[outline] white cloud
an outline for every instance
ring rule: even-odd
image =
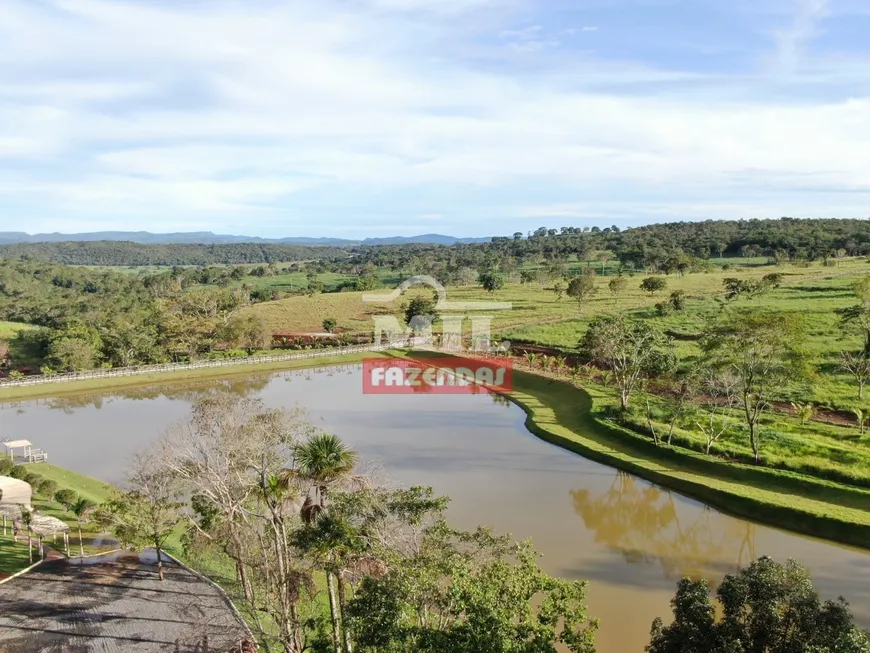
[[[504,66],[474,67],[464,56],[466,21],[447,17],[436,25],[413,12],[435,10],[435,0],[391,0],[264,3],[260,12],[243,3],[138,3],[102,0],[58,0],[62,12],[46,13],[25,0],[9,0],[0,7],[0,165],[9,164],[12,182],[0,186],[0,199],[57,211],[114,217],[219,214],[281,215],[286,198],[317,195],[326,206],[345,192],[455,186],[488,189],[569,186],[579,196],[619,185],[642,195],[668,185],[677,203],[701,209],[703,203],[679,200],[681,188],[720,193],[749,179],[795,192],[815,183],[841,189],[870,184],[870,100],[799,102],[753,98],[753,78],[727,79],[710,88],[701,74],[626,62],[597,61],[574,54],[552,59],[545,71],[525,76]],[[783,52],[798,51],[824,7],[820,1],[804,4],[805,14],[780,41]],[[538,24],[518,30],[505,25],[490,32],[529,50],[554,42]],[[467,11],[483,6],[487,0],[446,0],[438,11]],[[741,101],[723,99],[710,90],[736,83]],[[633,85],[655,82],[662,88],[656,95],[625,92]],[[621,191],[608,201],[623,210],[632,199]],[[452,215],[448,195],[429,215]],[[735,199],[708,206],[759,208]],[[601,215],[608,202],[578,209]],[[759,201],[779,216],[775,197]],[[663,84],[678,81],[684,85],[677,95]]]
[[[818,21],[828,14],[831,0],[791,0],[794,5],[794,13],[791,25],[774,33],[777,46],[776,61],[779,71],[786,74],[793,74],[802,62],[805,46],[816,34]]]

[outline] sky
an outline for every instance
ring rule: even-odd
[[[106,230],[203,231],[263,236],[365,237],[438,233],[460,236],[504,235],[539,227],[632,225],[680,220],[798,217],[870,217],[870,0],[1,0],[0,5],[0,231],[73,232]]]

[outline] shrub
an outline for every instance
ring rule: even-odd
[[[37,491],[41,495],[47,497],[52,497],[58,489],[58,484],[54,480],[48,479],[44,479],[39,483]]]
[[[9,476],[22,480],[24,480],[25,476],[29,473],[26,468],[20,465],[13,465],[13,466],[9,473]]]
[[[0,475],[9,475],[14,466],[13,462],[7,458],[0,458]]]
[[[54,494],[54,500],[63,506],[68,509],[78,500],[78,496],[76,492],[67,488],[59,490]]]

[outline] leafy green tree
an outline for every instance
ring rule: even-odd
[[[669,302],[672,308],[676,311],[682,311],[685,309],[686,293],[682,290],[675,290],[670,294]]]
[[[561,301],[562,297],[565,292],[565,286],[563,282],[557,281],[553,287],[553,291],[556,297],[557,301]]]
[[[575,300],[578,305],[578,309],[582,310],[583,305],[597,293],[597,288],[595,282],[595,272],[591,268],[587,268],[584,273],[571,279],[568,284],[567,291],[567,295]]]
[[[78,371],[94,369],[98,355],[97,349],[85,339],[73,337],[61,337],[52,341],[48,351],[49,359],[55,368],[65,371]]]
[[[620,405],[622,410],[627,409],[631,395],[645,374],[659,372],[673,365],[664,362],[673,358],[671,342],[646,322],[629,319],[623,316],[604,316],[593,319],[578,346],[586,360],[611,372],[620,394]]]
[[[128,491],[118,491],[102,506],[104,514],[110,516],[112,532],[123,541],[140,546],[152,546],[156,551],[158,577],[162,582],[164,575],[162,552],[182,518],[181,509],[183,505],[180,488],[176,477],[163,468],[155,458],[147,456],[138,456],[128,479]]]
[[[609,279],[608,288],[615,301],[621,293],[625,290],[628,285],[628,278],[621,275]]]
[[[503,288],[505,281],[503,276],[497,272],[493,271],[488,271],[480,274],[480,281],[482,286],[487,292],[492,293]]]
[[[760,462],[759,420],[769,408],[774,398],[790,385],[808,380],[813,373],[803,346],[805,334],[801,321],[793,315],[751,312],[734,315],[728,320],[707,330],[704,335],[702,345],[708,364],[717,369],[730,371],[737,381],[737,390],[755,461]]]
[[[840,363],[841,369],[851,375],[855,380],[857,387],[857,400],[863,400],[864,394],[864,388],[870,377],[870,353],[866,350],[860,350],[855,352],[846,351],[841,354]]]
[[[640,285],[640,288],[651,295],[663,290],[667,287],[667,282],[663,277],[651,276],[643,279]]]
[[[430,298],[420,296],[412,298],[404,308],[405,320],[408,325],[419,328],[425,328],[431,326],[432,322],[438,317],[438,313],[436,309],[437,301],[434,297]]]
[[[593,653],[597,623],[587,617],[585,605],[586,583],[553,578],[542,572],[537,563],[537,556],[528,543],[515,544],[482,528],[472,532],[453,530],[440,519],[415,538],[419,545],[405,555],[392,558],[385,574],[365,577],[348,606],[348,615],[358,645],[362,650],[470,653],[513,653],[570,651],[574,653]]]
[[[71,510],[72,506],[78,501],[78,496],[76,492],[67,488],[56,491],[53,497],[55,501],[63,506],[68,510]]]
[[[37,490],[39,494],[43,496],[48,498],[52,498],[58,489],[58,485],[56,481],[49,479],[43,479],[39,484]],[[2,474],[1,470],[0,474]]]
[[[330,317],[323,319],[322,325],[323,329],[329,333],[333,332],[337,326],[337,319]]]
[[[646,649],[649,653],[798,653],[864,653],[870,649],[870,634],[857,628],[847,604],[842,600],[821,602],[806,570],[792,559],[782,564],[768,557],[762,557],[738,573],[727,575],[715,593],[721,608],[721,617],[717,619],[717,610],[711,599],[707,581],[684,579],[679,582],[677,592],[671,602],[674,619],[667,627],[659,617],[653,623],[650,643]]]

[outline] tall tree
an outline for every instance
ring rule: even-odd
[[[611,372],[620,394],[620,406],[624,410],[628,407],[630,396],[646,373],[657,371],[667,359],[673,359],[670,341],[646,322],[633,320],[622,316],[602,316],[592,321],[578,346],[587,360]]]
[[[775,397],[781,394],[790,385],[809,380],[812,373],[803,345],[805,334],[801,321],[793,315],[751,312],[736,314],[726,321],[707,330],[701,343],[709,365],[716,369],[729,372],[737,380],[737,390],[755,461],[760,462],[761,444],[758,431],[759,421]]]

